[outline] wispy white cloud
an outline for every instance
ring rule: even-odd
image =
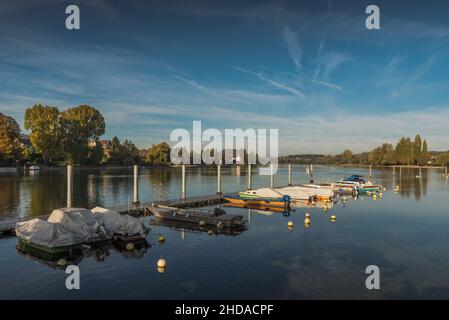
[[[301,69],[302,67],[301,63],[302,55],[302,49],[298,41],[297,36],[288,26],[285,26],[283,30],[283,36],[288,48],[289,54],[297,69]]]
[[[317,80],[312,79],[311,81],[318,84],[332,88],[340,91],[348,93],[348,91],[344,90],[341,86],[333,84],[329,82]]]
[[[340,53],[336,52],[331,52],[325,57],[322,63],[324,66],[323,77],[324,79],[328,79],[331,73],[338,67],[343,63],[351,59],[347,54]]]
[[[271,79],[267,78],[260,73],[258,73],[236,66],[231,66],[232,69],[252,75],[269,84],[273,86],[274,87],[287,91],[293,94],[303,98],[306,97],[304,93],[298,89],[292,87],[278,82]]]

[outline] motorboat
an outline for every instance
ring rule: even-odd
[[[334,194],[333,190],[315,188],[303,186],[287,186],[289,187],[277,188],[261,188],[248,190],[244,192],[239,193],[240,197],[255,198],[281,198],[284,196],[289,196],[293,201],[300,200],[329,201],[333,198]]]
[[[366,180],[364,176],[358,175],[352,175],[350,176],[351,177],[345,178],[335,183],[336,186],[344,188],[350,188],[355,189],[359,192],[368,191],[375,191],[380,189],[380,185],[376,184],[375,185],[372,181]]]

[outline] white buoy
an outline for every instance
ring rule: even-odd
[[[293,228],[294,227],[294,223],[291,221],[289,221],[287,225],[289,228]]]
[[[331,216],[331,221],[334,222],[336,221],[336,216],[334,215]]]
[[[167,263],[166,264],[166,260],[162,258],[160,258],[157,262],[157,267],[160,268],[165,268]]]
[[[133,251],[134,249],[134,244],[132,242],[128,242],[125,247],[127,251]]]
[[[308,213],[306,213],[305,216],[306,218],[310,218],[310,214]]]
[[[205,226],[206,224],[206,222],[202,220],[200,221],[199,222],[199,226]]]
[[[59,259],[57,262],[58,266],[65,266],[67,263],[67,261],[63,258]]]

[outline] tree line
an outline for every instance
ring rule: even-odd
[[[0,113],[0,165],[11,165],[16,163],[43,164],[50,166],[58,164],[93,165],[111,164],[122,165],[129,165],[138,163],[164,165],[170,164],[170,146],[164,142],[152,146],[148,149],[139,150],[131,140],[124,140],[123,144],[116,136],[110,141],[105,140],[100,141],[101,136],[105,134],[105,121],[100,111],[88,105],[81,105],[61,111],[57,107],[38,104],[25,110],[24,127],[29,133],[29,139],[33,148],[29,148],[23,144],[23,139],[19,125],[13,117]]]
[[[355,154],[348,149],[336,155],[319,155],[315,154],[303,155],[293,155],[285,156],[280,158],[280,163],[290,163],[307,164],[311,163],[318,164],[339,164],[378,165],[437,165],[444,166],[449,165],[449,152],[429,152],[427,141],[417,134],[413,140],[409,137],[403,137],[397,142],[396,147],[388,143],[384,143],[370,151]]]

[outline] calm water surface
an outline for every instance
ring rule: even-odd
[[[385,185],[387,189],[382,199],[374,200],[368,197],[338,203],[326,213],[320,208],[298,208],[288,217],[280,213],[261,212],[247,209],[227,208],[229,212],[243,214],[248,221],[248,230],[238,235],[209,235],[204,231],[180,228],[170,225],[153,225],[147,239],[151,247],[134,254],[124,253],[114,247],[80,257],[81,291],[68,291],[65,287],[66,273],[47,262],[21,254],[16,250],[17,237],[0,238],[0,299],[35,298],[90,299],[94,298],[207,299],[221,298],[288,299],[339,298],[362,299],[405,298],[449,298],[449,211],[447,207],[449,193],[448,181],[439,170],[423,168],[420,179],[418,170],[404,169],[394,175],[391,169],[373,170],[373,179]],[[0,174],[0,219],[48,214],[55,208],[65,206],[65,171],[49,170],[29,175],[1,169]],[[132,168],[116,169],[89,169],[75,170],[74,205],[80,207],[109,206],[127,204],[132,194]],[[174,198],[180,196],[180,169],[142,169],[140,179],[141,201],[160,198],[162,185],[166,186],[167,197]],[[188,168],[188,195],[213,194],[216,190],[216,176],[213,168]],[[225,193],[246,189],[246,171],[235,167],[222,169],[222,188]],[[315,166],[315,181],[332,181],[351,174],[368,174],[367,169]],[[381,290],[368,291],[365,287],[365,267],[372,264],[379,265],[381,272]],[[296,165],[293,178],[295,183],[306,182],[305,167]],[[287,184],[287,168],[281,168],[276,178],[276,184],[283,185]],[[269,177],[254,175],[253,186],[265,186],[269,184]],[[167,260],[168,267],[164,273],[157,272],[156,263],[161,256]],[[305,228],[303,224],[306,209],[311,215],[311,227]],[[161,246],[158,242],[159,233],[167,239]],[[291,231],[287,227],[287,221],[293,221],[296,225]],[[399,193],[392,192],[396,184],[402,186]],[[329,220],[332,214],[338,216],[335,224]]]

